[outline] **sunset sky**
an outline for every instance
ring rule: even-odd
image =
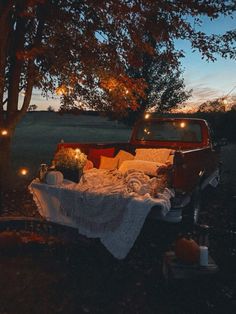
[[[184,78],[187,89],[193,89],[192,97],[188,101],[189,105],[202,103],[204,101],[227,95],[236,85],[236,61],[234,60],[224,59],[218,56],[218,60],[214,62],[208,62],[201,59],[201,55],[197,52],[192,53],[191,46],[188,42],[178,41],[176,44],[178,49],[183,49],[185,52],[185,58],[181,60],[184,71]],[[203,20],[203,24],[200,30],[209,34],[212,33],[216,33],[221,34],[228,30],[236,28],[236,12],[232,18],[228,17],[222,17],[212,22],[205,18]],[[49,105],[52,105],[56,110],[60,105],[58,99],[52,99],[46,100],[41,97],[39,92],[34,92],[32,99],[31,104],[35,104],[38,106],[38,110],[46,110]],[[231,95],[236,95],[236,88],[235,88]]]
[[[236,85],[236,60],[224,59],[220,57],[217,58],[218,60],[214,62],[207,62],[201,59],[201,55],[198,53],[192,53],[190,44],[182,41],[183,42],[177,43],[178,47],[184,49],[186,53],[186,57],[182,61],[184,72],[185,83],[188,88],[193,89],[192,98],[189,99],[188,103],[195,103],[199,104],[207,100],[227,95]],[[228,30],[236,28],[236,14],[234,14],[233,18],[226,17],[222,17],[212,23],[209,19],[205,18],[201,30],[209,34],[214,33],[221,34]],[[232,95],[236,95],[236,87],[231,94]]]

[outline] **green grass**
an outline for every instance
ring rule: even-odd
[[[53,157],[57,144],[62,139],[66,142],[94,142],[98,143],[109,142],[127,142],[129,139],[131,130],[124,125],[100,116],[96,116],[82,115],[76,116],[68,114],[61,116],[57,113],[41,112],[35,112],[33,113],[28,113],[17,127],[12,146],[12,155],[13,165],[15,169],[24,166],[31,168],[31,172],[35,172],[41,163],[45,163],[49,164]]]

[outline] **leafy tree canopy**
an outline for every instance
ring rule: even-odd
[[[0,152],[0,184],[6,180],[10,166],[10,145],[17,123],[29,108],[33,88],[39,88],[45,96],[50,96],[56,91],[67,108],[86,104],[92,109],[123,113],[145,108],[149,105],[154,85],[150,83],[156,72],[156,67],[174,69],[178,75],[179,58],[183,56],[183,51],[175,50],[175,41],[178,39],[191,41],[192,48],[199,50],[203,57],[209,60],[214,60],[217,53],[224,57],[235,58],[236,52],[235,42],[236,36],[236,30],[229,31],[222,35],[208,35],[200,31],[201,18],[205,16],[213,20],[222,15],[231,15],[236,9],[235,0],[114,0],[0,0]],[[163,90],[159,96],[162,104],[166,101],[168,92]],[[163,81],[159,81],[159,90]],[[169,83],[171,89],[171,77]]]
[[[169,67],[177,67],[179,58],[183,55],[183,51],[176,50],[174,44],[176,39],[185,39],[190,41],[193,49],[198,49],[207,60],[214,60],[216,52],[225,57],[235,58],[236,50],[234,43],[236,36],[235,29],[222,35],[208,35],[196,29],[196,25],[201,25],[201,18],[206,15],[211,19],[217,19],[221,14],[230,15],[235,9],[236,5],[234,0],[214,0],[202,1],[190,0],[186,1],[168,0],[163,1],[141,0],[109,0],[105,1],[93,0],[0,0],[0,122],[13,129],[20,118],[27,111],[30,101],[33,87],[41,89],[46,96],[56,91],[61,97],[61,101],[69,107],[86,103],[91,107],[98,110],[112,110],[120,112],[127,110],[136,110],[142,101],[147,98],[147,91],[149,87],[143,76],[129,75],[129,68],[136,69],[143,67],[146,63],[147,56],[160,65],[168,63]],[[19,94],[20,90],[24,90],[24,98],[23,103],[19,105]],[[165,93],[160,96],[165,100]]]
[[[174,65],[170,63],[156,60],[144,55],[145,64],[137,69],[130,69],[128,73],[137,77],[141,77],[145,79],[146,85],[146,90],[145,88],[146,95],[145,99],[140,99],[138,109],[134,112],[130,110],[127,111],[125,117],[123,117],[123,121],[130,123],[135,122],[139,116],[143,114],[143,112],[147,110],[153,112],[158,112],[162,113],[166,112],[182,103],[190,97],[192,90],[187,91],[185,87],[184,81],[182,75],[179,64]],[[118,118],[121,116],[118,112]]]

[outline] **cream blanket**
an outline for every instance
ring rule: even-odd
[[[29,187],[37,204],[41,215],[49,220],[64,224],[70,225],[78,228],[80,234],[93,238],[99,238],[103,244],[116,258],[121,259],[125,258],[135,241],[141,230],[147,216],[153,206],[158,206],[159,216],[165,216],[171,208],[170,198],[174,196],[172,191],[167,188],[160,194],[153,196],[158,182],[158,178],[150,178],[141,171],[129,170],[124,175],[116,170],[110,170],[92,169],[85,172],[80,183],[76,184],[65,180],[61,186],[52,186],[40,183],[34,180]]]

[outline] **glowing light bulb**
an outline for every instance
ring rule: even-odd
[[[227,105],[228,103],[227,99],[223,99],[223,101],[222,101],[224,105]]]
[[[181,122],[180,125],[181,128],[185,128],[186,124],[185,122]]]
[[[68,93],[68,89],[64,84],[62,85],[58,87],[57,87],[55,91],[58,96],[67,95]]]
[[[144,117],[145,119],[149,119],[150,115],[149,113],[146,113]]]
[[[79,148],[76,148],[75,151],[75,159],[79,159],[79,153],[81,152]]]
[[[21,168],[20,171],[20,175],[25,176],[28,174],[28,169],[24,168]]]
[[[4,128],[1,132],[2,137],[3,136],[7,136],[8,135],[8,131],[5,129]]]

